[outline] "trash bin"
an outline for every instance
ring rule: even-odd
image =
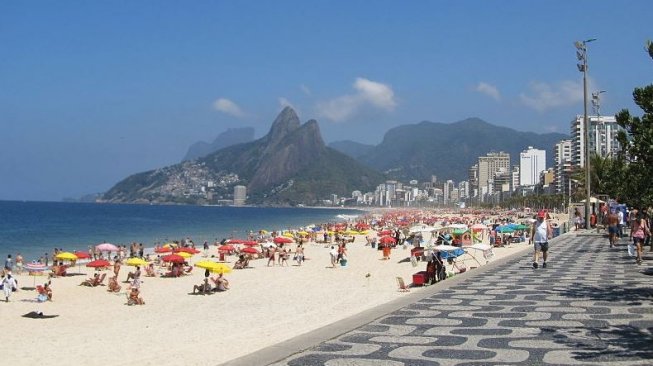
[[[340,264],[343,268],[344,267],[347,265],[347,259],[344,259],[344,258],[340,260]]]
[[[220,252],[219,255],[219,261],[220,261],[224,262],[225,260],[225,256],[224,252]]]

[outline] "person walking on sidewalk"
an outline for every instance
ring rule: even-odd
[[[645,218],[641,213],[636,213],[637,216],[631,221],[631,226],[630,235],[636,248],[637,254],[636,263],[639,265],[642,261],[642,248],[645,239],[647,235],[651,235],[650,229],[648,226],[648,222]]]
[[[533,225],[531,233],[531,240],[534,246],[533,261],[533,268],[538,268],[538,254],[541,250],[543,261],[542,267],[547,268],[548,245],[548,241],[552,236],[553,229],[547,219],[547,212],[544,210],[540,210],[537,215],[537,218]]]

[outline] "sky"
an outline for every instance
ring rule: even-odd
[[[653,63],[643,48],[653,34],[649,16],[653,7],[649,1],[567,1],[355,1],[188,1],[7,1],[0,3],[0,200],[52,201],[106,191],[126,176],[180,162],[192,143],[211,140],[229,128],[254,127],[258,138],[265,135],[283,106],[293,106],[303,122],[316,118],[325,142],[348,140],[377,145],[391,127],[427,121],[449,123],[472,117],[521,131],[569,133],[570,121],[583,112],[582,74],[578,71],[574,41],[596,39],[588,44],[588,94],[602,89],[600,113],[607,116],[627,107],[634,115],[642,114],[632,101],[632,89],[652,83]]]

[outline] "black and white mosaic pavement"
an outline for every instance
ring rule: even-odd
[[[643,265],[638,266],[627,254],[625,238],[617,248],[610,249],[606,238],[596,235],[568,235],[552,242],[548,268],[532,269],[532,253],[528,251],[509,262],[497,266],[490,272],[471,273],[454,286],[446,286],[432,295],[379,318],[372,322],[275,363],[274,365],[304,366],[309,365],[387,365],[391,366],[450,365],[653,365],[653,276],[646,274],[653,263],[653,256],[646,251]]]

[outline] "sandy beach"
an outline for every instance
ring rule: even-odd
[[[157,365],[194,365],[219,364],[303,334],[406,295],[398,290],[396,277],[400,276],[410,285],[413,273],[425,270],[426,263],[419,262],[416,268],[408,260],[411,250],[400,247],[392,251],[391,260],[382,260],[382,252],[365,245],[365,236],[357,236],[356,241],[348,245],[348,266],[330,269],[329,248],[317,243],[307,243],[305,251],[307,260],[301,267],[291,260],[288,267],[267,267],[267,259],[251,260],[250,268],[234,271],[226,275],[230,282],[230,290],[209,295],[191,295],[193,286],[202,282],[204,271],[196,267],[190,275],[177,278],[144,277],[141,287],[145,306],[127,306],[124,281],[133,267],[123,266],[120,273],[122,292],[118,294],[109,293],[106,286],[96,287],[77,286],[94,271],[83,266],[71,268],[69,272],[83,274],[52,279],[53,302],[36,303],[36,291],[20,290],[14,293],[9,303],[0,302],[0,316],[3,322],[3,360],[15,365],[41,364],[62,365],[81,360],[88,365],[129,365],[134,364]],[[490,261],[531,248],[527,243],[520,243],[494,249],[494,256]],[[59,315],[50,319],[31,319],[20,316],[31,311],[40,311],[47,315]],[[17,275],[20,287],[33,286],[34,276]],[[467,255],[462,258],[468,268],[479,265]],[[199,254],[192,257],[191,264],[203,259]],[[45,282],[47,277],[36,277],[36,284]],[[231,256],[226,258],[231,266],[236,258]],[[483,256],[480,252],[476,257],[484,264]],[[458,276],[470,275],[472,269]],[[423,291],[419,286],[411,292]],[[210,253],[217,254],[213,246]]]

